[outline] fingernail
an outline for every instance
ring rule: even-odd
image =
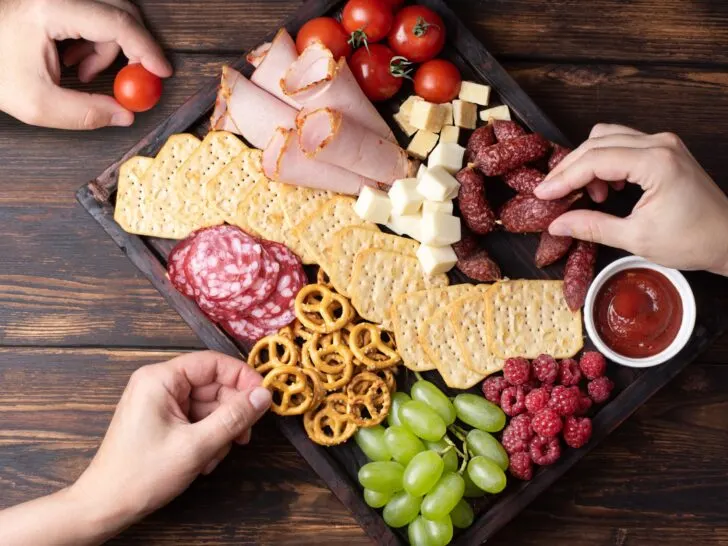
[[[569,226],[563,223],[555,222],[550,225],[548,230],[551,235],[556,236],[573,236],[572,231]]]
[[[251,404],[255,410],[261,413],[269,408],[272,399],[271,394],[265,387],[257,387],[249,394],[249,400]]]
[[[124,127],[129,126],[133,123],[134,119],[134,115],[130,112],[119,112],[112,115],[110,122],[110,126],[122,126]]]
[[[558,184],[558,180],[551,179],[545,178],[534,190],[535,195],[540,198],[545,198],[549,197],[550,193],[556,188]]]

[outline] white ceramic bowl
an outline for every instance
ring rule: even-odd
[[[596,348],[600,352],[609,360],[629,367],[640,368],[652,367],[663,363],[676,355],[688,342],[694,329],[696,317],[696,305],[693,293],[685,277],[678,270],[662,267],[637,256],[630,256],[615,261],[604,268],[592,283],[587,294],[584,309],[584,320],[587,333]],[[673,285],[677,290],[682,302],[683,311],[682,322],[675,339],[667,348],[654,356],[642,358],[631,358],[623,356],[610,349],[601,339],[594,324],[594,305],[597,294],[606,281],[620,271],[637,268],[651,269],[662,273]]]

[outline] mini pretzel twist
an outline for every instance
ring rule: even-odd
[[[309,377],[302,369],[295,366],[281,366],[271,369],[263,380],[263,385],[271,391],[272,395],[271,409],[275,413],[282,416],[301,415],[313,407],[315,397],[312,388],[309,384]]]
[[[250,352],[248,359],[248,364],[260,373],[264,375],[276,367],[285,366],[295,366],[299,361],[300,356],[299,351],[293,340],[281,335],[270,335],[259,340],[254,346]]]
[[[384,380],[370,372],[362,372],[353,378],[347,388],[347,408],[351,421],[357,425],[364,428],[372,427],[383,422],[387,415],[391,406],[391,394]]]
[[[320,349],[316,349],[312,344],[313,340],[306,343],[303,348],[303,356],[302,363],[305,368],[316,370],[322,379],[323,388],[327,391],[335,391],[347,385],[352,378],[354,369],[352,353],[347,347],[341,344],[332,344]]]
[[[382,332],[380,328],[373,324],[364,322],[354,326],[351,330],[348,341],[349,346],[356,359],[364,366],[370,370],[382,369],[391,367],[397,364],[401,361],[401,356],[390,345],[393,344],[390,337],[389,345],[382,340]]]
[[[295,303],[295,312],[298,319],[306,328],[314,332],[329,333],[339,330],[349,323],[353,315],[353,309],[349,301],[342,296],[332,291],[324,285],[312,284],[303,287],[296,296]]]
[[[357,427],[349,418],[347,411],[347,396],[342,393],[334,393],[327,396],[319,408],[305,413],[303,419],[304,427],[310,439],[316,443],[327,446],[337,445],[347,441],[356,432]]]
[[[317,284],[322,285],[330,289],[334,289],[333,285],[328,274],[323,268],[319,266],[317,272],[316,278],[317,280]]]

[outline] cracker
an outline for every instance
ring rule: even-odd
[[[223,167],[213,179],[208,182],[205,192],[207,198],[208,206],[216,207],[227,222],[234,223],[241,203],[257,182],[264,178],[261,164],[262,151],[254,149],[245,149],[229,163]]]
[[[281,208],[279,198],[279,184],[264,177],[257,181],[252,189],[241,203],[235,219],[232,223],[256,235],[276,242],[288,244],[290,233]]]
[[[528,358],[535,358],[541,354],[548,354],[558,359],[572,357],[583,347],[581,311],[574,313],[570,311],[564,298],[562,281],[528,281],[521,280],[495,283],[486,295],[486,315],[489,345],[493,354],[501,358],[520,356]]]
[[[359,251],[368,248],[377,248],[414,256],[419,246],[417,241],[395,235],[387,234],[358,226],[350,226],[337,231],[332,238],[330,268],[328,272],[331,281],[336,290],[343,295],[348,297],[348,286],[351,279],[354,260]]]
[[[279,197],[284,216],[290,228],[295,227],[301,219],[311,214],[336,195],[332,191],[314,189],[286,184],[279,184]],[[291,228],[291,242],[290,246],[301,258],[304,264],[316,264],[316,256],[311,253],[298,236],[294,236]]]
[[[125,231],[131,231],[138,218],[138,210],[142,203],[150,198],[148,190],[141,182],[145,172],[150,168],[155,159],[139,156],[134,156],[121,165],[117,183],[117,195],[114,219]]]
[[[390,311],[397,349],[401,356],[406,367],[416,371],[426,371],[436,369],[435,365],[426,354],[419,342],[418,335],[419,330],[426,320],[432,316],[438,309],[470,293],[475,287],[470,284],[466,283],[447,287],[422,290],[402,295],[395,299]]]
[[[358,252],[354,261],[352,278],[349,287],[351,302],[360,315],[367,320],[380,324],[385,329],[392,330],[390,311],[393,300],[402,294],[430,288],[447,286],[449,282],[446,275],[438,275],[431,277],[423,276],[418,259],[414,256],[381,249],[366,249]]]

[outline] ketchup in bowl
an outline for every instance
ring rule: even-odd
[[[676,288],[666,276],[656,270],[645,268],[621,270],[605,281],[596,295],[593,308],[595,326],[601,339],[611,350],[628,358],[643,358],[657,355],[666,349],[676,337],[681,326],[683,315],[682,300]]]

